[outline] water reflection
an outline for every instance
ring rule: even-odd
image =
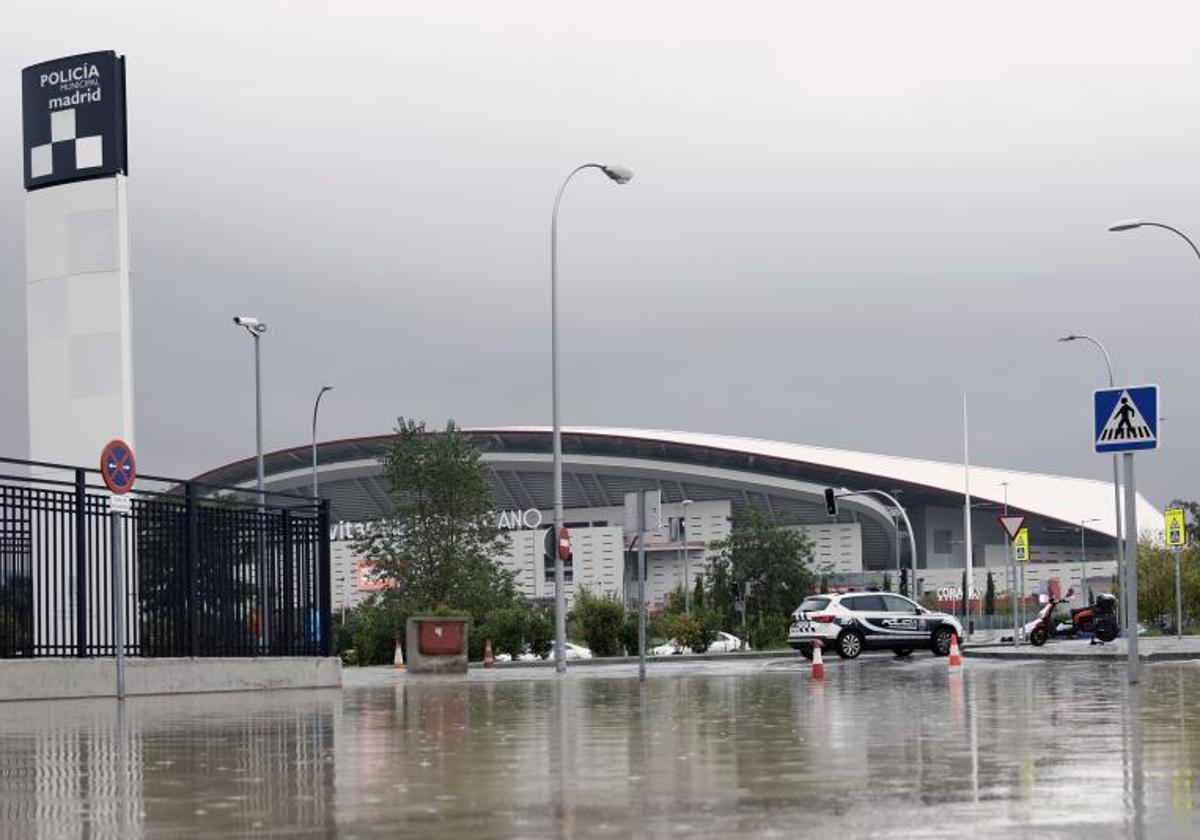
[[[0,704],[0,836],[49,838],[171,836],[235,834],[269,827],[289,834],[333,827],[333,722],[341,694],[336,691],[196,696],[183,698],[132,698],[124,704],[103,700]]]
[[[1127,687],[1120,667],[969,662],[965,672],[951,675],[939,661],[874,659],[832,665],[822,683],[791,663],[715,665],[703,672],[657,667],[644,685],[629,675],[579,668],[563,681],[547,674],[473,674],[468,680],[407,678],[385,686],[331,691],[132,699],[122,715],[111,700],[0,706],[0,835],[42,837],[254,834],[437,837],[526,837],[802,835],[826,833],[833,819],[843,836],[971,836],[1056,835],[1195,837],[1200,828],[1194,803],[1200,748],[1200,668],[1191,665],[1147,667],[1140,686]]]

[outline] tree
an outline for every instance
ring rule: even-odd
[[[493,509],[488,473],[478,451],[451,419],[442,433],[427,432],[424,424],[399,417],[394,437],[380,459],[395,505],[393,512],[366,530],[366,535],[355,543],[355,549],[394,585],[394,597],[414,611],[444,606],[467,611],[479,624],[492,609],[512,603],[515,595],[511,574],[492,558],[508,549],[508,537],[498,526]]]
[[[995,584],[992,571],[989,570],[987,574],[985,596],[985,611],[987,615],[991,616],[995,614],[996,593]]]
[[[890,573],[885,572],[883,577],[882,588],[883,592],[892,592],[892,581]]]
[[[757,624],[766,616],[778,616],[786,622],[791,613],[813,589],[812,545],[803,532],[782,526],[773,518],[753,507],[735,514],[731,533],[727,539],[713,543],[708,575],[710,580],[720,581],[730,594],[745,594],[747,621]],[[713,606],[717,606],[714,591]]]
[[[1139,619],[1151,626],[1155,624],[1173,626],[1175,622],[1175,556],[1172,550],[1140,542],[1138,557],[1138,605]],[[1180,576],[1183,618],[1185,622],[1200,620],[1200,548],[1190,547],[1183,551],[1180,557]]]

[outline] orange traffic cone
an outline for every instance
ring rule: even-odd
[[[404,670],[405,666],[401,636],[397,634],[396,639],[394,657],[394,668],[397,670]]]
[[[483,660],[483,664],[485,668],[490,668],[494,667],[494,656],[490,639],[485,641],[485,646]]]
[[[823,679],[825,672],[822,654],[822,645],[820,639],[814,639],[811,675],[813,679]]]
[[[952,634],[948,659],[948,667],[952,669],[962,667],[963,662],[958,643],[958,638],[956,634]]]

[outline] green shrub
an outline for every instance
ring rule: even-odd
[[[339,622],[333,627],[335,648],[340,657],[352,650],[354,663],[347,660],[346,664],[370,665],[389,664],[393,662],[397,637],[403,637],[407,611],[385,594],[372,595],[356,607],[348,611],[344,622]]]
[[[635,657],[638,653],[638,645],[639,635],[638,630],[639,624],[637,611],[630,611],[625,613],[621,629],[621,639],[626,655]],[[648,624],[647,631],[648,644],[651,636]]]
[[[753,650],[768,650],[781,648],[786,646],[788,627],[788,620],[782,616],[773,614],[760,617],[749,629],[748,640]]]
[[[507,653],[515,657],[522,653],[530,628],[530,610],[526,607],[516,604],[495,610],[488,615],[485,622],[476,631],[481,638],[491,640],[494,654]]]
[[[609,597],[600,598],[593,596],[585,589],[580,589],[576,599],[573,618],[577,629],[589,649],[597,657],[621,655],[623,648],[623,629],[625,618],[624,608],[615,598]]]
[[[555,632],[552,614],[540,609],[535,609],[531,613],[528,629],[528,636],[527,641],[532,652],[538,656],[545,658],[553,649]]]

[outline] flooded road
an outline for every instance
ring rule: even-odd
[[[347,673],[347,689],[131,699],[120,712],[114,700],[0,704],[0,837],[201,837],[226,835],[444,837],[797,837],[1195,837],[1200,835],[1200,664],[1146,665],[1141,685],[1130,691],[1119,665],[968,661],[964,674],[950,676],[942,659],[869,657],[850,663],[830,662],[825,682],[815,682],[793,661],[656,663],[642,686],[629,666],[576,668],[563,680],[544,668],[472,673],[468,679],[396,677],[387,669]]]

